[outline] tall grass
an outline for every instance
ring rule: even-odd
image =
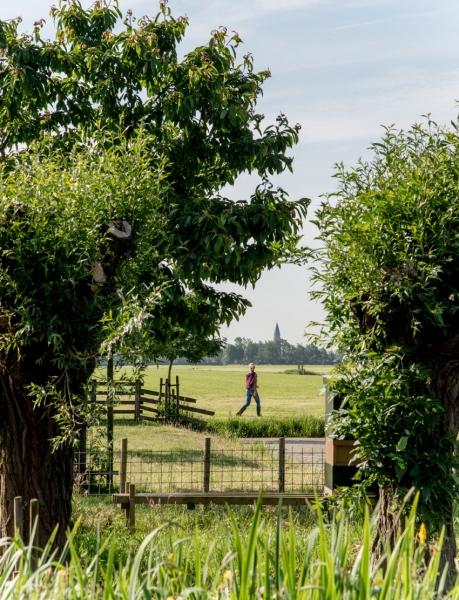
[[[256,506],[248,534],[244,535],[230,510],[234,539],[214,576],[210,576],[209,565],[213,553],[212,546],[204,557],[199,548],[198,532],[184,532],[183,537],[170,540],[169,554],[160,557],[156,551],[156,540],[161,531],[169,526],[167,521],[147,535],[136,552],[129,556],[122,568],[116,568],[115,558],[116,538],[98,544],[93,555],[82,561],[75,547],[75,532],[69,535],[67,545],[59,556],[50,554],[51,542],[44,551],[39,561],[37,570],[33,571],[32,550],[17,538],[0,540],[0,596],[2,600],[43,599],[96,600],[179,599],[204,600],[208,599],[271,600],[282,598],[293,600],[364,600],[374,598],[381,600],[431,599],[442,597],[455,600],[459,598],[459,583],[444,596],[446,573],[438,574],[440,554],[438,549],[429,564],[424,563],[425,544],[416,540],[415,502],[404,531],[387,557],[385,572],[373,563],[370,553],[373,525],[366,513],[361,545],[354,560],[350,561],[351,547],[345,516],[341,513],[332,525],[327,526],[318,511],[317,525],[307,538],[304,556],[298,568],[295,546],[295,533],[292,517],[284,528],[280,514],[274,536],[262,537],[263,519],[260,503]],[[102,564],[100,556],[106,551],[109,557]]]
[[[208,421],[206,429],[211,433],[240,438],[253,437],[278,437],[282,436],[289,437],[324,437],[325,433],[325,422],[323,417],[318,417],[311,415],[304,415],[300,417],[270,418],[265,417],[254,419],[249,419],[242,417],[223,419],[212,419]]]

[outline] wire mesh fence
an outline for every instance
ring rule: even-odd
[[[75,470],[75,492],[87,495],[99,495],[116,493],[123,489],[125,482],[135,483],[137,492],[158,493],[191,492],[255,492],[259,491],[293,493],[322,493],[324,482],[324,449],[314,447],[286,448],[280,444],[274,447],[263,444],[253,444],[241,449],[211,450],[210,441],[204,450],[160,451],[156,450],[126,451],[89,450],[76,453]]]

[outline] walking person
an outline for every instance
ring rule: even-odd
[[[237,416],[241,416],[246,409],[250,405],[252,397],[255,399],[256,404],[257,416],[261,416],[260,398],[257,390],[259,386],[257,385],[258,380],[257,375],[255,371],[255,363],[250,363],[249,367],[249,371],[246,375],[246,401],[245,403],[236,414]]]

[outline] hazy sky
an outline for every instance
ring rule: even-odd
[[[208,41],[210,31],[221,25],[237,31],[244,41],[240,55],[248,51],[254,54],[256,69],[271,69],[272,77],[265,85],[265,94],[259,106],[269,122],[282,110],[292,123],[299,122],[302,126],[300,143],[294,150],[294,173],[275,178],[274,182],[288,191],[292,199],[305,196],[314,199],[308,217],[312,216],[321,194],[334,189],[333,164],[339,161],[352,166],[360,156],[368,156],[367,146],[381,136],[381,125],[408,126],[429,112],[437,122],[447,123],[458,115],[456,101],[459,97],[459,2],[450,0],[203,0],[170,0],[169,5],[174,15],[188,15],[190,24],[183,46],[183,53]],[[283,337],[292,343],[304,343],[303,333],[309,320],[321,320],[322,311],[307,298],[310,288],[307,268],[287,266],[264,274],[254,290],[227,285],[224,289],[239,291],[251,300],[253,306],[241,320],[222,332],[231,341],[240,335],[257,340],[271,338],[277,320]],[[49,16],[50,0],[0,0],[0,19],[23,16],[23,29],[31,31],[34,20],[46,17],[48,36],[52,37],[52,22]],[[119,0],[122,12],[131,8],[137,16],[156,14],[158,5],[157,0]],[[257,178],[241,177],[234,189],[227,190],[227,196],[237,199],[248,197],[256,184]],[[314,244],[315,229],[311,224],[305,224],[305,245]]]

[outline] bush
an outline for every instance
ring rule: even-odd
[[[211,433],[225,435],[238,438],[253,437],[324,437],[325,435],[325,421],[323,417],[318,417],[310,415],[305,415],[301,417],[291,417],[279,419],[272,418],[250,419],[239,418],[217,419],[210,420],[205,429]]]

